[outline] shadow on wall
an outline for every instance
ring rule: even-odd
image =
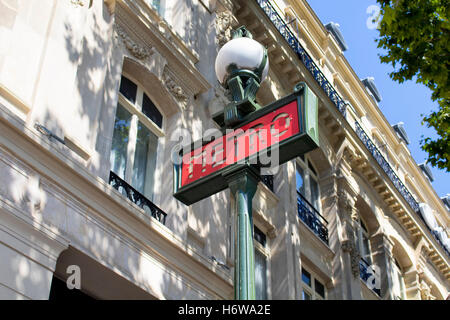
[[[86,24],[91,28],[84,34],[81,41],[74,36],[76,26],[65,23],[65,46],[70,62],[77,66],[77,70],[75,78],[74,105],[73,114],[72,126],[65,128],[70,135],[86,143],[84,147],[88,150],[96,149],[88,164],[90,170],[104,178],[110,174],[98,171],[105,167],[101,162],[109,158],[108,144],[105,140],[111,140],[112,134],[110,122],[114,121],[116,107],[115,102],[118,84],[114,76],[120,73],[122,65],[111,65],[111,51],[113,44],[113,16],[110,15],[106,6],[102,0],[101,9],[95,6],[89,9],[85,8],[75,10],[87,10]]]

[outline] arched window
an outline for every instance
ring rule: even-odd
[[[361,216],[359,219],[360,228],[358,230],[358,244],[361,257],[368,265],[371,265],[372,263],[371,251],[370,247],[369,232],[367,226],[367,225],[363,220]]]
[[[393,279],[394,288],[393,288],[395,298],[398,299],[404,300],[406,299],[406,295],[404,278],[401,266],[400,265],[397,260],[397,259],[394,258],[394,262],[393,269],[394,272]]]
[[[142,87],[126,77],[122,76],[118,103],[115,120],[112,145],[110,157],[111,171],[142,194],[149,200],[153,200],[154,187],[158,142],[158,137],[162,136],[163,117],[161,113],[146,93]]]

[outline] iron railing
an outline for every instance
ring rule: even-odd
[[[117,190],[124,195],[130,200],[141,208],[147,213],[163,224],[165,224],[167,214],[135,189],[128,184],[113,172],[110,172],[109,184]]]
[[[297,206],[299,218],[322,240],[328,245],[328,230],[327,226],[328,222],[323,216],[322,217],[316,208],[297,190]]]
[[[360,277],[367,285],[369,288],[379,296],[381,296],[381,290],[380,288],[376,288],[375,285],[381,281],[375,281],[375,277],[376,278],[381,276],[376,273],[375,268],[371,268],[370,264],[362,258],[361,258],[359,263]],[[374,283],[369,283],[369,278],[371,277],[372,275],[372,279],[370,281],[374,281],[376,282]]]
[[[302,46],[292,30],[289,26],[279,14],[270,2],[270,0],[255,0],[285,40],[305,66],[319,85],[339,111],[345,118],[346,114],[346,104],[337,92],[317,66],[311,57]],[[398,177],[395,172],[369,137],[364,131],[357,121],[355,123],[356,129],[356,133],[365,146],[369,151],[383,170],[387,175],[395,187],[412,209],[423,219],[419,211],[419,204],[406,187]],[[450,252],[444,246],[437,235],[429,228],[428,228],[433,236],[446,253],[450,256]]]
[[[308,53],[302,46],[297,38],[290,28],[272,5],[269,0],[256,0],[259,5],[286,41],[308,70],[319,85],[324,91],[343,116],[345,117],[346,113],[346,104],[342,98],[333,87]]]
[[[356,133],[365,146],[392,182],[396,188],[406,201],[416,213],[419,211],[419,204],[396,174],[388,162],[381,153],[361,126],[357,121],[355,121]]]

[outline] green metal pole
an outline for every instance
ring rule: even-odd
[[[235,201],[235,210],[234,214],[236,223],[235,234],[235,300],[255,300],[255,274],[254,257],[253,234],[252,201],[257,189],[257,185],[260,178],[255,169],[247,165],[243,169],[226,176],[231,193]]]

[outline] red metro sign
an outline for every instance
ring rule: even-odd
[[[220,138],[188,153],[183,156],[183,164],[181,172],[181,187],[188,185],[197,180],[207,176],[221,169],[255,155],[259,152],[272,146],[299,133],[300,129],[297,108],[298,110],[297,101],[293,101],[288,104],[223,136]]]
[[[245,161],[257,167],[267,167],[281,164],[313,149],[318,147],[317,97],[306,87],[300,91],[283,98],[253,113],[238,127],[228,131],[221,137],[209,142],[205,141],[197,148],[191,147],[188,151],[181,155],[182,163],[175,167],[175,191],[174,196],[185,204],[189,205],[227,188],[227,183],[223,176],[224,172],[229,173]]]

